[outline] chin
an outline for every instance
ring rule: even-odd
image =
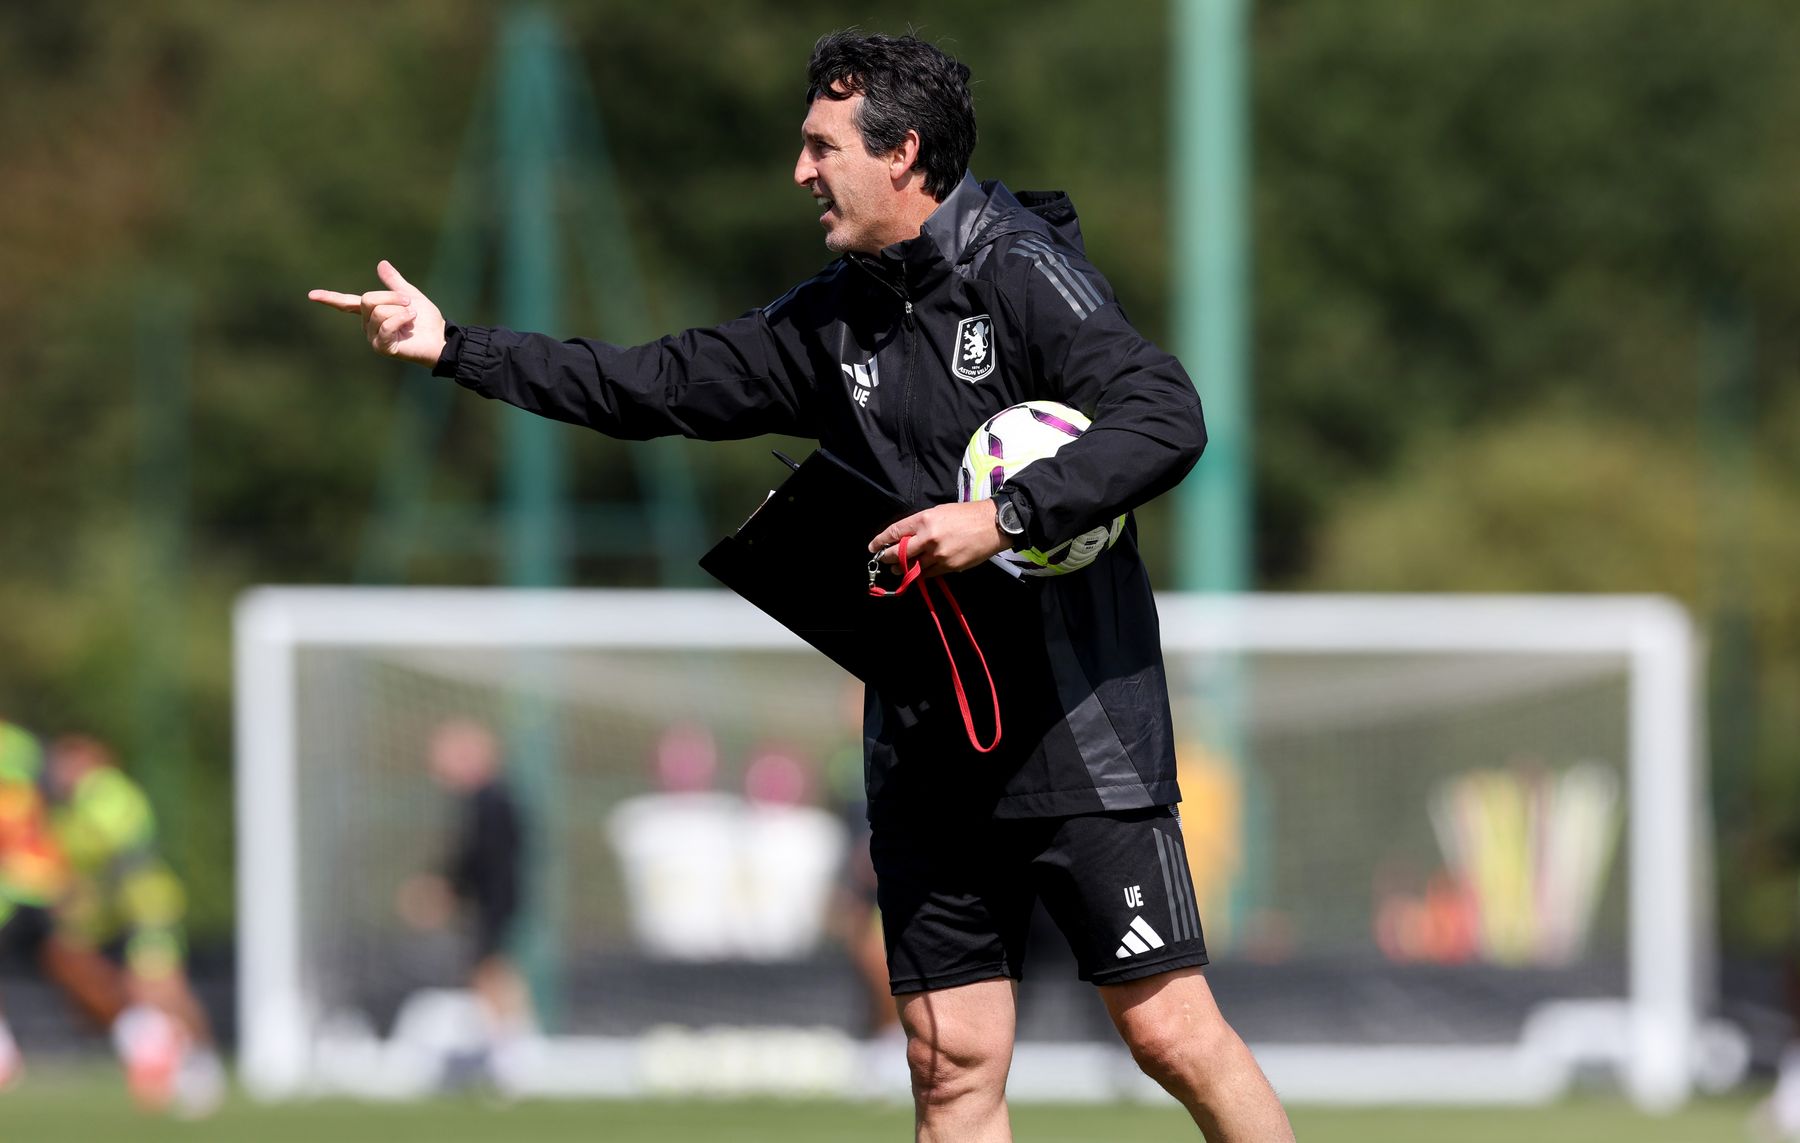
[[[826,232],[824,241],[828,250],[836,254],[841,254],[866,251],[866,236],[841,220]]]

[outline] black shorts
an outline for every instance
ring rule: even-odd
[[[1039,897],[1075,953],[1081,979],[1100,985],[1119,983],[1208,962],[1177,815],[1172,806],[1144,809],[1049,819],[990,820],[967,828],[914,818],[899,829],[886,822],[876,827],[871,840],[892,990],[896,995],[1002,978],[1019,979],[1032,904]]]
[[[478,899],[472,902],[471,912],[474,960],[478,964],[497,954],[507,954],[512,940],[514,925],[518,911],[516,904],[510,901],[500,902]]]
[[[0,924],[0,967],[15,968],[34,964],[43,946],[53,929],[51,914],[45,907],[18,904]]]

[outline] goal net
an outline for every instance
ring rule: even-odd
[[[468,996],[467,934],[423,924],[404,903],[419,875],[441,869],[455,827],[453,798],[432,784],[426,758],[435,729],[454,719],[485,722],[505,744],[506,777],[526,823],[526,898],[515,953],[533,988],[541,1026],[511,1082],[538,1094],[905,1092],[899,1047],[864,1043],[873,999],[848,950],[869,909],[859,875],[860,690],[834,666],[735,597],[709,592],[262,588],[245,595],[236,615],[240,1059],[246,1084],[262,1096],[336,1092],[405,1098],[444,1083],[447,1059],[480,1039]],[[1636,597],[1164,596],[1159,603],[1181,762],[1184,830],[1220,1004],[1286,1099],[1349,1102],[1530,1102],[1556,1098],[1580,1075],[1605,1070],[1646,1107],[1679,1103],[1701,1064],[1711,918],[1703,871],[1693,642],[1685,615],[1668,601]],[[1107,1100],[1149,1094],[1051,927],[1028,953],[1011,1096]]]

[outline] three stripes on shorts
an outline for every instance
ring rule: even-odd
[[[1159,831],[1154,834],[1175,942],[1200,938],[1200,929],[1193,886],[1181,849],[1176,842]],[[1115,953],[1116,958],[1123,959],[1163,947],[1166,942],[1141,916],[1134,916]]]

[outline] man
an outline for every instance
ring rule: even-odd
[[[0,720],[0,961],[38,958],[50,932],[49,910],[64,891],[68,878],[67,865],[54,843],[38,783],[42,767],[42,752],[36,738],[18,726]],[[0,1090],[12,1085],[22,1073],[23,1060],[4,1013],[0,1010]]]
[[[14,724],[0,721],[0,955],[28,960],[43,971],[81,1011],[110,1031],[134,1099],[149,1111],[172,1106],[181,1114],[198,1115],[212,1111],[224,1094],[224,1076],[211,1050],[195,1051],[177,1018],[139,994],[136,983],[82,937],[101,911],[94,904],[105,899],[94,891],[93,847],[77,836],[74,857],[67,846],[67,796],[73,776],[86,773],[69,769],[69,740],[60,740],[46,753],[35,737]],[[0,1016],[0,1088],[19,1076],[23,1061],[4,1019]],[[84,813],[82,821],[111,835],[113,826],[147,820],[116,800],[103,798],[105,810],[98,820]]]
[[[148,1108],[171,1105],[178,1114],[195,1118],[215,1112],[226,1094],[226,1080],[207,1015],[193,991],[185,969],[185,890],[158,850],[155,814],[147,795],[120,767],[108,745],[87,735],[71,734],[53,740],[47,753],[44,781],[52,833],[71,870],[68,888],[53,910],[53,931],[43,950],[43,967],[71,999],[99,1023],[111,1028],[134,1094]]]
[[[826,36],[814,48],[795,182],[814,197],[834,264],[768,306],[728,323],[632,348],[451,324],[387,262],[377,269],[388,289],[357,295],[314,290],[312,299],[359,316],[376,351],[427,365],[484,395],[626,439],[668,434],[724,440],[777,432],[811,437],[921,509],[870,539],[870,550],[893,563],[899,540],[929,575],[969,570],[1006,548],[1051,547],[1175,486],[1197,459],[1205,440],[1196,394],[1181,367],[1130,327],[1104,279],[1084,259],[1073,209],[1062,194],[1018,195],[966,173],[976,134],[966,68],[920,40],[841,33]],[[1133,530],[1083,572],[1024,585],[983,620],[1004,625],[1015,652],[997,678],[1006,738],[993,755],[971,750],[956,719],[897,708],[871,692],[864,717],[872,843],[891,979],[907,1040],[920,1140],[1007,1140],[1004,1088],[1013,1043],[1019,956],[1033,898],[1041,894],[1140,1065],[1185,1105],[1210,1140],[1291,1139],[1280,1104],[1246,1048],[1220,1016],[1199,968],[1206,960],[1180,838],[1171,726],[1154,607]],[[1089,432],[1018,476],[990,501],[957,503],[956,464],[977,424],[1028,397],[1063,401],[1093,417]]]
[[[451,850],[440,875],[420,875],[401,888],[400,911],[410,921],[424,928],[443,927],[462,905],[474,935],[470,982],[485,1023],[485,1048],[482,1058],[472,1062],[504,1091],[517,1085],[521,1046],[535,1026],[528,990],[508,951],[522,898],[524,833],[517,804],[503,777],[500,742],[486,725],[471,719],[453,718],[437,726],[430,739],[426,756],[433,780],[456,799],[458,822]]]

